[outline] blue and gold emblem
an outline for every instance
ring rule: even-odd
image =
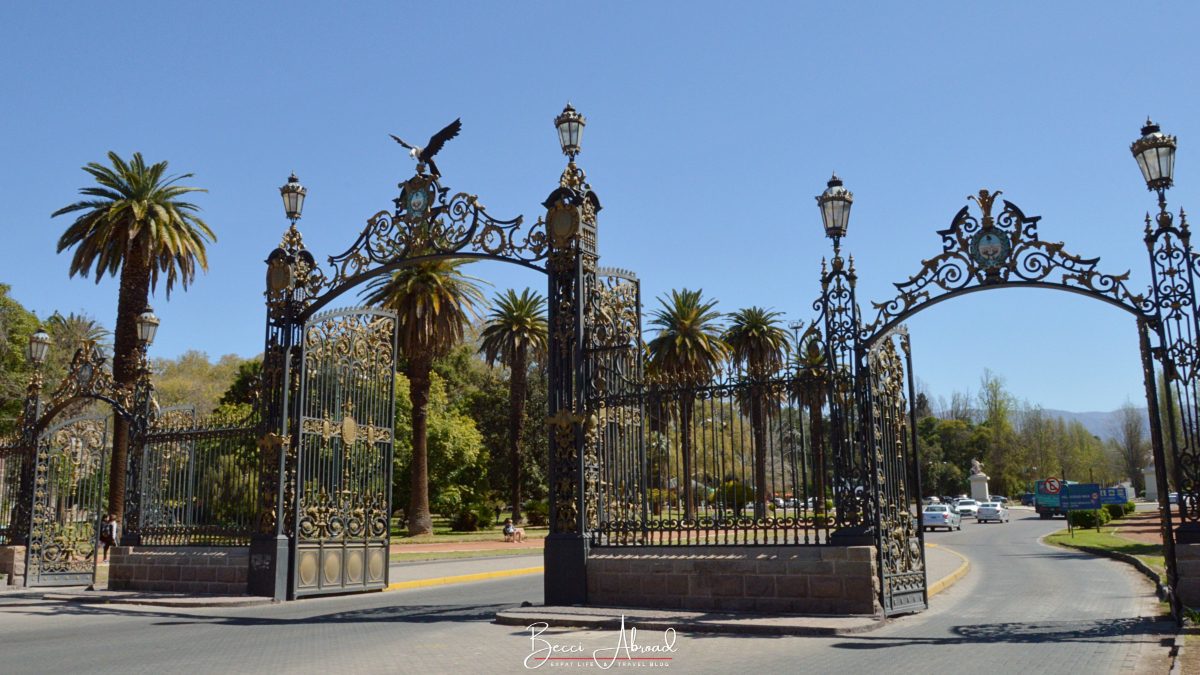
[[[979,266],[985,269],[992,269],[1004,265],[1011,252],[1011,244],[1003,232],[988,229],[981,231],[971,239],[970,248],[970,256]]]

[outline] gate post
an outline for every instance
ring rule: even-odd
[[[315,261],[304,246],[300,232],[294,225],[299,213],[288,212],[292,222],[279,245],[267,258],[266,319],[261,391],[259,402],[261,433],[258,443],[261,455],[260,480],[262,491],[257,531],[251,538],[247,593],[280,601],[288,599],[291,561],[288,511],[289,455],[293,442],[291,408],[295,401],[294,370],[300,325],[296,318],[306,305],[310,294],[306,288],[309,273],[315,269]]]
[[[600,208],[599,201],[588,185],[583,171],[575,165],[574,152],[560,179],[560,185],[542,204],[547,208],[546,223],[549,236],[548,285],[548,355],[549,505],[550,531],[545,544],[544,600],[547,605],[579,605],[587,602],[587,497],[583,478],[585,434],[589,425],[584,402],[585,380],[589,375],[584,368],[585,315],[591,296],[595,292],[597,259],[596,214]]]
[[[19,432],[21,448],[21,471],[17,498],[10,521],[10,543],[27,546],[30,533],[34,494],[34,480],[37,445],[37,426],[41,411],[41,394],[44,382],[41,367],[43,360],[32,360],[33,369],[27,387]]]

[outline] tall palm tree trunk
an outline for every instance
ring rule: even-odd
[[[813,507],[814,514],[823,514],[825,510],[825,478],[826,474],[825,459],[825,437],[823,429],[823,420],[821,412],[821,406],[819,401],[809,403],[809,414],[810,438],[812,446],[812,469],[814,489],[814,498]]]
[[[768,491],[766,473],[767,438],[764,406],[762,400],[763,393],[760,387],[756,386],[752,388],[751,413],[751,422],[754,441],[755,470],[755,518],[765,518],[767,514]]]
[[[523,430],[527,383],[526,356],[523,350],[517,349],[510,370],[510,429],[509,450],[511,466],[510,471],[510,493],[512,505],[512,518],[515,525],[522,521],[521,506],[521,481],[520,442]]]
[[[147,309],[151,278],[150,270],[142,247],[135,241],[130,246],[127,257],[123,263],[120,278],[117,317],[114,339],[113,373],[115,384],[131,392],[137,380],[140,345],[137,332],[137,318]],[[114,420],[114,431],[110,470],[110,485],[108,509],[119,522],[123,522],[126,491],[127,464],[130,439],[130,427],[128,421],[117,414]]]
[[[691,422],[693,410],[693,402],[690,398],[690,392],[684,392],[684,397],[680,402],[680,421],[681,451],[683,475],[685,519],[690,519],[694,518],[695,504],[692,477],[692,451]]]
[[[427,428],[429,395],[431,383],[431,359],[415,355],[410,359],[407,375],[410,381],[410,398],[412,405],[412,441],[413,453],[410,478],[411,484],[409,507],[407,511],[408,531],[410,536],[432,533],[432,521],[429,504]]]

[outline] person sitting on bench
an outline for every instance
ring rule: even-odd
[[[523,528],[514,526],[512,519],[508,518],[504,523],[503,531],[505,538],[505,542],[521,542],[525,540],[526,536]]]

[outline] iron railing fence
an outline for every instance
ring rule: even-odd
[[[606,391],[590,398],[584,466],[588,528],[593,546],[706,545],[814,545],[827,543],[835,518],[833,473],[821,413],[826,394],[796,375],[800,371],[792,366],[756,380],[737,369],[726,370],[702,385],[622,383],[622,375],[633,369],[618,365],[605,377]]]
[[[147,432],[142,458],[140,487],[141,493],[140,546],[247,546],[256,530],[260,504],[261,455],[257,441],[261,431],[257,419],[232,420],[220,414],[199,417],[190,409],[164,410],[156,424]]]
[[[24,539],[24,531],[29,525],[19,521],[28,519],[20,505],[21,480],[30,454],[24,450],[19,438],[0,438],[0,545],[8,545]]]

